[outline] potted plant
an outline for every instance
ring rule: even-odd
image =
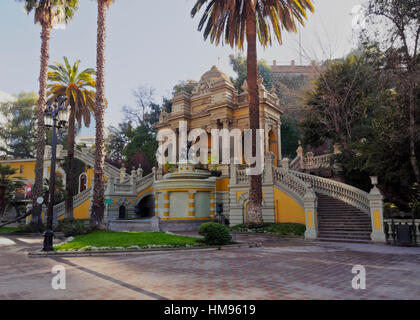
[[[208,163],[209,167],[209,170],[212,176],[219,177],[223,174],[222,173],[219,168],[217,164],[212,164],[212,162],[217,162],[218,164],[218,160],[217,156],[211,156],[209,155]],[[214,161],[211,160],[213,159]]]

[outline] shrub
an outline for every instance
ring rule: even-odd
[[[36,224],[30,223],[28,224],[24,224],[20,225],[17,232],[22,233],[37,233],[45,231],[45,226],[46,225],[42,224],[38,227]]]
[[[290,235],[303,236],[306,229],[306,227],[304,224],[292,223],[263,223],[262,225],[248,224],[242,224],[231,227],[231,231],[242,232],[246,232],[267,233],[283,235]]]
[[[57,231],[59,231],[63,232],[65,237],[67,237],[85,234],[89,232],[88,228],[85,227],[85,224],[83,220],[62,220],[58,222]]]
[[[203,236],[204,236],[204,242],[209,245],[225,245],[231,243],[231,238],[229,228],[220,224],[212,222],[208,222],[201,225],[199,229],[199,234]]]

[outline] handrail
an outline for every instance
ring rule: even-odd
[[[95,158],[92,154],[88,153],[85,153],[76,149],[75,148],[74,153],[75,157],[89,165],[93,167],[95,162]],[[106,162],[104,164],[104,168],[105,172],[108,176],[119,177],[120,175],[120,170],[112,165]]]
[[[307,157],[309,156],[304,157],[303,161],[304,165],[304,169],[309,169],[307,170],[314,169],[325,168],[330,166],[330,159],[332,158],[333,154],[327,154],[318,156]]]
[[[333,180],[299,172],[290,170],[290,173],[307,183],[312,187],[315,192],[323,194],[345,202],[359,209],[366,214],[370,214],[370,208],[368,196],[368,193],[355,187]]]
[[[291,173],[291,171],[286,169],[277,167],[273,167],[273,180],[275,185],[283,189],[286,191],[301,204],[303,205],[304,197],[307,193],[311,191],[309,186],[302,180],[297,177]]]
[[[153,182],[154,178],[154,174],[153,172],[148,175],[144,177],[143,177],[137,181],[136,182],[136,190],[137,192],[141,191],[141,190],[146,183]]]
[[[73,197],[73,201],[74,207],[76,207],[80,205],[89,199],[91,193],[92,187],[87,188],[87,189]],[[61,203],[54,205],[53,209],[54,215],[55,213],[57,217],[64,215],[65,211],[65,201],[61,202]]]

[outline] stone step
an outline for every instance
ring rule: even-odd
[[[321,241],[338,242],[370,243],[371,227],[371,220],[369,216],[357,208],[337,199],[327,196],[318,194],[318,206],[317,210],[318,218],[318,230],[319,234],[317,238]]]
[[[370,236],[371,232],[372,231],[363,231],[355,230],[357,231],[352,230],[348,231],[341,230],[337,231],[332,231],[323,229],[319,229],[319,233],[325,235],[329,234],[327,235],[333,234],[331,235],[350,236],[354,236],[358,235],[363,236]]]
[[[345,239],[354,240],[370,240],[370,232],[369,235],[363,235],[358,234],[352,235],[337,233],[325,234],[327,233],[319,233],[319,238],[326,238],[324,239],[333,238]]]
[[[370,240],[356,239],[351,239],[333,238],[322,238],[320,237],[316,240],[324,242],[333,242],[350,243],[363,243],[368,244],[372,241],[369,239]]]
[[[326,217],[318,216],[318,220],[320,221],[327,222],[333,222],[331,223],[338,222],[353,222],[366,223],[370,224],[370,219],[367,219],[355,217],[345,217],[341,218],[337,217]]]
[[[371,232],[371,228],[366,226],[355,226],[351,225],[347,226],[338,225],[334,226],[327,226],[323,225],[325,226],[319,227],[319,231],[321,232],[324,231],[333,232],[338,231],[336,232],[345,231],[354,231]]]

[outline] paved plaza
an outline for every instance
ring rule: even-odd
[[[265,236],[237,236],[238,241],[257,241],[262,243],[262,247],[219,250],[198,250],[190,251],[138,253],[126,256],[30,258],[26,253],[42,247],[42,238],[10,235],[0,235],[0,299],[194,299],[396,299],[420,299],[420,248],[406,248],[375,245],[314,242]],[[66,290],[53,290],[51,284],[52,278],[56,275],[51,272],[54,265],[63,265],[66,271]],[[351,272],[354,265],[363,265],[366,270],[366,290],[356,290],[352,288],[352,280],[355,275]]]

